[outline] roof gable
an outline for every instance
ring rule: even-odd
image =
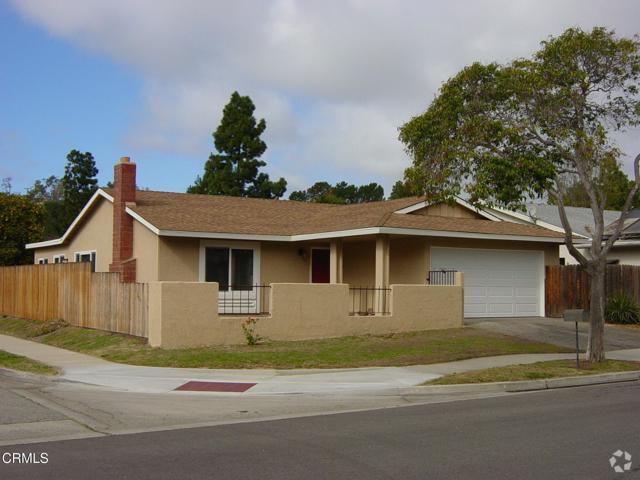
[[[99,201],[103,199],[113,203],[113,197],[103,189],[98,189],[89,200],[70,225],[65,232],[60,238],[51,240],[26,244],[25,248],[30,249],[47,247],[61,245],[65,243],[80,227],[85,218],[89,215]]]

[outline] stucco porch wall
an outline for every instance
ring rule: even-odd
[[[271,315],[258,317],[256,333],[270,340],[303,340],[367,334],[381,334],[461,327],[463,319],[463,286],[391,285],[391,313],[387,315],[349,316],[349,286],[345,284],[274,283],[271,287]],[[149,344],[154,347],[177,348],[211,345],[245,344],[245,339],[240,325],[246,317],[225,317],[217,314],[218,285],[214,283],[182,282],[151,282],[149,294]]]

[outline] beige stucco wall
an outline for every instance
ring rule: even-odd
[[[255,281],[265,284],[281,282],[293,282],[308,283],[310,278],[310,250],[312,246],[323,246],[319,244],[279,242],[260,242],[260,270],[261,278]],[[194,238],[166,237],[158,237],[158,270],[157,277],[153,280],[190,282],[199,280],[200,256],[200,239]],[[217,241],[216,244],[237,246],[245,244],[241,241]],[[257,242],[246,242],[248,246],[254,247]],[[302,249],[304,255],[299,255]]]
[[[175,348],[182,347],[214,344],[218,343],[221,333],[216,327],[218,322],[217,310],[218,306],[217,283],[152,282],[149,285],[149,345],[156,347]]]
[[[144,283],[158,280],[158,237],[146,227],[134,219],[133,257],[136,258],[136,281]]]
[[[112,236],[113,228],[112,205],[107,199],[99,198],[96,205],[77,228],[69,242],[65,245],[44,248],[34,249],[34,258],[36,263],[39,258],[48,258],[49,263],[53,263],[53,255],[64,254],[68,261],[73,262],[75,258],[75,252],[96,250],[96,272],[107,272],[112,261]]]
[[[375,240],[368,240],[366,241],[345,241],[343,244],[343,282],[347,284],[362,286],[373,286],[375,283]]]
[[[387,315],[375,315],[357,316],[349,315],[349,286],[345,284],[330,284],[274,283],[271,290],[271,315],[258,318],[256,333],[270,340],[299,340],[369,334],[381,334],[461,327],[463,319],[463,287],[459,286],[391,285],[391,313]],[[150,284],[149,297],[149,345],[170,348],[208,345],[241,344],[245,342],[241,326],[244,317],[220,317],[217,313],[217,283],[154,282]]]
[[[159,237],[158,248],[159,249],[158,280],[163,281],[171,281],[194,282],[199,280],[199,249],[200,241],[196,238],[164,237]]]
[[[283,282],[298,283],[306,283],[310,281],[310,247],[296,243],[280,242],[262,242],[261,247],[261,283],[266,284]],[[299,255],[302,249],[303,255]]]
[[[423,237],[391,237],[390,250],[390,263],[389,284],[425,284],[428,273],[429,254],[428,241]]]

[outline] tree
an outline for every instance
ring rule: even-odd
[[[25,196],[33,202],[41,204],[44,210],[44,228],[43,239],[59,238],[63,235],[70,221],[64,203],[64,194],[63,181],[54,175],[52,175],[47,178],[35,181],[33,186],[27,190]]]
[[[65,228],[69,225],[78,214],[98,188],[97,184],[98,182],[96,177],[98,172],[93,155],[89,152],[82,153],[77,150],[71,150],[67,156],[67,163],[65,167],[65,172],[62,180],[63,190],[63,202],[65,213]]]
[[[0,182],[0,192],[7,193],[11,193],[12,185],[12,178],[10,177],[4,177]]]
[[[421,188],[419,182],[419,175],[412,166],[404,170],[404,180],[400,180],[396,181],[392,188],[389,198],[391,200],[421,195]]]
[[[203,175],[196,178],[195,183],[188,188],[186,192],[191,193],[269,198],[280,198],[285,193],[287,182],[283,177],[273,183],[267,174],[259,173],[259,169],[267,164],[258,158],[266,151],[267,146],[260,137],[267,127],[264,118],[257,122],[254,116],[255,107],[250,97],[241,95],[234,91],[229,102],[224,108],[221,122],[213,134],[214,142],[217,154],[211,154],[205,165]]]
[[[614,158],[610,158],[605,160],[600,170],[598,181],[599,189],[603,194],[603,198],[605,199],[604,208],[610,210],[620,210],[623,208],[626,196],[633,183],[621,169],[618,161]],[[578,177],[564,179],[564,196],[563,200],[564,206],[580,207],[587,208],[590,206],[589,197],[583,185],[580,182]],[[637,194],[634,198],[632,205],[635,208],[640,205],[640,199]],[[549,200],[551,204],[557,204],[552,196]]]
[[[25,196],[34,202],[41,203],[48,201],[62,201],[64,197],[63,181],[54,175],[52,175],[47,178],[35,181],[33,186],[27,189]]]
[[[364,203],[369,202],[380,201],[384,200],[384,190],[382,186],[374,182],[364,185],[359,186],[355,197],[355,201],[350,203]]]
[[[21,195],[0,192],[0,265],[15,265],[33,263],[33,253],[25,249],[25,244],[42,240],[44,211],[42,205],[36,203]]]
[[[567,248],[585,269],[590,279],[590,325],[588,351],[589,361],[604,361],[604,282],[607,255],[619,236],[640,185],[640,154],[634,160],[634,180],[625,193],[618,226],[605,238],[603,212],[607,197],[600,180],[608,161],[620,159],[621,153],[612,136],[640,123],[640,43],[637,39],[618,38],[613,31],[598,27],[589,32],[573,27],[558,37],[548,39],[531,58],[515,60],[505,65],[475,63],[465,68],[444,84],[426,112],[412,119],[400,128],[400,138],[413,158],[413,166],[420,176],[422,190],[431,199],[443,201],[465,192],[472,203],[523,209],[526,199],[548,195],[555,200],[564,229]],[[584,255],[573,244],[573,231],[565,211],[566,177],[577,180],[585,190],[594,221],[591,244],[588,255]]]
[[[371,183],[359,186],[349,184],[345,181],[339,182],[334,186],[325,181],[317,182],[306,190],[296,191],[292,192],[289,198],[290,200],[311,202],[318,203],[351,204],[361,203],[384,200],[384,191],[383,187],[376,183]]]

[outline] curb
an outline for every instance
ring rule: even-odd
[[[439,394],[462,393],[511,393],[546,390],[613,383],[637,381],[640,380],[640,371],[630,371],[628,372],[610,373],[576,377],[565,377],[549,379],[471,384],[462,384],[423,386],[417,386],[404,391],[405,394]]]

